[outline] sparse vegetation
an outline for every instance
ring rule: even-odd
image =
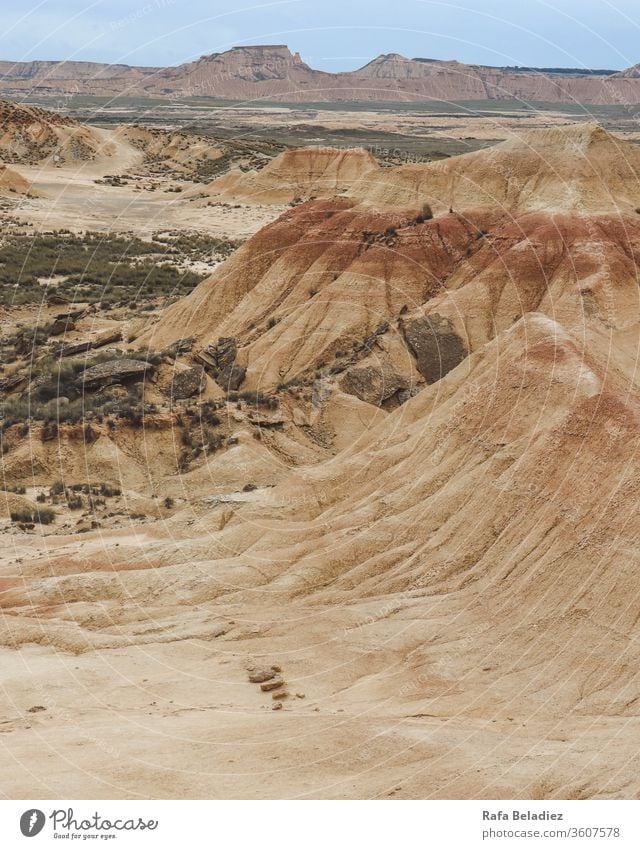
[[[63,231],[31,236],[7,235],[0,246],[0,305],[38,304],[54,297],[58,303],[99,303],[112,306],[138,307],[150,300],[173,298],[186,295],[204,276],[185,268],[185,262],[212,258],[223,259],[239,246],[239,241],[209,237],[198,234],[183,234],[146,241],[133,237],[88,233],[82,236]]]
[[[39,507],[33,510],[24,509],[10,512],[10,517],[12,522],[18,523],[33,524],[38,523],[44,525],[51,524],[55,519],[55,513],[52,509]]]
[[[26,487],[22,485],[8,485],[3,487],[5,491],[17,494],[26,494]]]
[[[82,382],[82,373],[90,366],[113,359],[114,355],[112,351],[99,353],[93,356],[74,360],[46,357],[33,364],[29,374],[32,387],[28,393],[18,396],[10,396],[3,402],[1,428],[2,432],[15,425],[21,426],[18,433],[23,436],[28,433],[29,422],[44,422],[41,437],[43,441],[56,438],[58,426],[65,423],[74,424],[83,423],[87,426],[90,419],[101,420],[110,415],[120,417],[137,427],[142,425],[146,414],[157,412],[155,405],[144,403],[141,384],[134,384],[128,387],[126,394],[114,396],[110,393],[93,393],[84,389]],[[127,352],[127,358],[146,360],[153,363],[160,362],[160,356],[149,352]],[[85,442],[95,441],[98,433],[88,425],[84,431]]]
[[[429,203],[424,203],[419,214],[415,219],[416,223],[423,223],[428,220],[430,220],[434,217],[433,212],[431,207]]]
[[[279,404],[277,397],[273,395],[268,395],[258,391],[244,391],[240,392],[231,392],[226,397],[227,401],[234,402],[243,401],[250,405],[259,406],[264,406],[272,410],[277,408]]]

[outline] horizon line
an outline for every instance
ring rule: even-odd
[[[457,64],[469,67],[479,67],[505,71],[525,72],[566,73],[571,72],[595,75],[609,75],[623,71],[635,66],[636,63],[618,68],[595,68],[584,65],[563,66],[533,65],[529,64],[493,65],[484,62],[470,61],[463,61],[453,58],[445,59],[417,56],[409,57],[392,50],[385,53],[380,53],[367,60],[364,64],[356,68],[336,71],[327,71],[316,68],[303,59],[300,51],[294,50],[285,43],[251,43],[249,44],[235,44],[225,50],[202,54],[193,59],[188,59],[175,64],[159,65],[132,64],[120,61],[108,61],[92,59],[15,59],[0,57],[0,62],[20,65],[36,63],[61,64],[93,64],[111,67],[119,66],[142,69],[176,68],[243,49],[258,48],[283,48],[289,51],[292,56],[298,56],[303,63],[313,71],[332,76],[355,73],[379,59],[393,57],[410,62],[429,62],[445,64]]]

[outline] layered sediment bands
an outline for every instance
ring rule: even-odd
[[[173,306],[145,333],[144,342],[156,348],[193,335],[201,346],[215,344],[220,336],[237,338],[237,360],[247,370],[243,388],[266,390],[330,364],[351,366],[350,355],[361,359],[371,352],[385,358],[380,346],[404,340],[428,383],[461,362],[468,351],[476,350],[530,311],[541,311],[571,327],[591,326],[622,335],[635,325],[639,301],[636,263],[640,255],[640,221],[635,217],[535,213],[515,216],[480,210],[449,214],[416,224],[416,210],[377,211],[354,206],[348,201],[313,201],[287,213],[248,242],[230,260],[186,298]]]
[[[618,211],[631,212],[640,206],[640,151],[637,146],[613,137],[596,124],[589,123],[549,129],[533,130],[517,135],[491,148],[424,165],[409,165],[391,169],[380,169],[352,187],[352,196],[374,206],[402,206],[429,203],[437,214],[452,209],[485,207],[515,212],[556,210],[589,213]]]
[[[120,467],[127,501],[143,476],[153,494],[169,492],[176,502],[161,520],[76,534],[26,537],[0,578],[4,655],[34,664],[52,687],[72,668],[106,703],[72,704],[80,733],[53,701],[51,727],[77,739],[136,727],[136,771],[123,773],[121,751],[110,761],[99,751],[100,773],[122,794],[161,787],[155,795],[256,795],[255,765],[268,762],[271,795],[370,796],[391,794],[420,797],[527,798],[637,797],[639,765],[627,742],[639,727],[640,407],[637,371],[640,360],[640,218],[630,206],[635,190],[635,157],[596,130],[550,135],[536,151],[537,178],[526,155],[533,141],[470,161],[471,188],[456,207],[425,216],[424,198],[412,206],[363,202],[359,197],[315,200],[290,209],[248,242],[186,298],[169,307],[137,343],[159,350],[182,338],[195,337],[178,352],[181,375],[208,345],[215,366],[247,369],[240,393],[229,398],[207,378],[210,405],[185,404],[232,438],[178,475],[171,416],[149,416],[136,432],[94,422],[88,447],[63,427],[57,445],[33,437],[3,457],[5,475],[51,474],[64,463],[65,473]],[[272,700],[247,680],[247,665],[275,670],[305,698],[271,712]],[[86,747],[65,745],[60,759],[79,785],[97,772]],[[49,781],[50,761],[33,758],[33,737],[14,737],[30,768],[20,784]],[[210,771],[213,746],[229,760],[230,743],[246,758],[241,767]],[[528,163],[521,174],[497,174],[502,154],[510,165]],[[449,166],[457,191],[466,183],[460,161]],[[179,742],[158,753],[157,736]],[[133,744],[123,730],[121,749],[129,756]],[[480,202],[499,190],[503,203]],[[113,694],[114,669],[123,692]],[[274,725],[284,732],[271,747]],[[184,757],[184,737],[196,741]],[[107,668],[102,679],[93,657]]]
[[[343,150],[333,148],[310,147],[286,150],[259,171],[243,171],[239,169],[231,171],[209,184],[204,191],[210,197],[237,200],[260,204],[282,204],[311,197],[329,197],[348,192],[356,182],[366,179],[366,175],[380,170],[376,160],[368,151],[355,149]]]
[[[285,45],[251,45],[203,56],[198,60],[173,67],[137,67],[86,62],[0,62],[0,90],[13,93],[32,91],[47,95],[68,94],[151,96],[181,95],[239,99],[268,98],[299,102],[441,100],[448,101],[534,101],[597,104],[634,104],[640,100],[637,65],[618,73],[611,71],[586,73],[584,69],[524,69],[494,67],[422,58],[408,58],[396,53],[382,54],[353,72],[329,73],[313,69]]]

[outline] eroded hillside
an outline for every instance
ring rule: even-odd
[[[15,792],[102,794],[188,795],[257,796],[548,798],[631,797],[639,792],[636,764],[626,742],[638,723],[636,666],[640,408],[638,404],[640,205],[636,149],[589,125],[536,134],[438,164],[356,171],[343,156],[346,184],[324,162],[318,175],[300,168],[298,186],[327,178],[332,195],[295,205],[261,229],[188,294],[152,311],[113,341],[89,309],[45,337],[18,332],[2,343],[20,359],[19,382],[2,384],[9,407],[29,403],[33,414],[3,425],[4,514],[29,513],[19,524],[5,519],[1,640],[15,699],[3,705],[16,751],[29,753],[35,725],[51,756],[12,777]],[[269,181],[283,160],[235,182]],[[21,675],[16,658],[38,672],[38,685]],[[131,766],[99,744],[115,739]],[[308,151],[283,159],[309,163]]]

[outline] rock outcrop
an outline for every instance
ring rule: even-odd
[[[407,343],[416,360],[418,369],[429,385],[440,380],[467,357],[468,353],[464,342],[454,328],[451,320],[434,312],[427,316],[413,318],[406,321],[401,320],[401,327]]]
[[[204,370],[202,366],[195,366],[182,371],[176,372],[172,379],[169,391],[170,397],[176,400],[185,399],[192,397],[201,392],[205,381]]]
[[[405,400],[409,397],[410,381],[405,377],[397,373],[386,359],[349,367],[341,379],[339,384],[342,391],[355,396],[367,403],[377,406],[382,406],[395,397],[399,401]]]
[[[237,341],[235,337],[220,337],[216,345],[209,345],[201,351],[197,355],[208,368],[217,384],[226,391],[237,391],[245,378],[246,369],[236,362],[237,350]]]
[[[79,381],[86,389],[93,390],[113,383],[141,381],[153,367],[149,362],[133,359],[123,358],[97,364],[86,369],[82,374]]]

